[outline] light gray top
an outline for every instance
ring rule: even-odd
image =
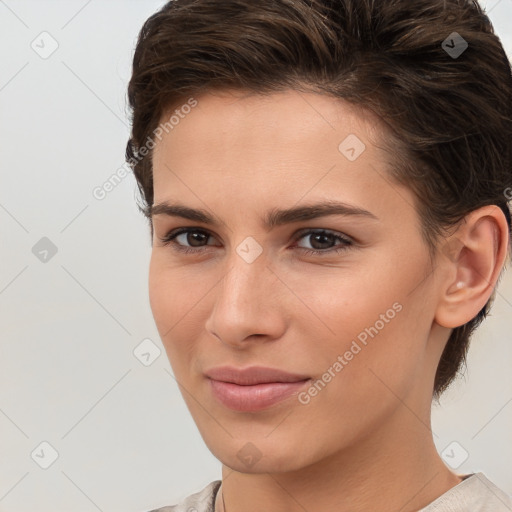
[[[512,497],[500,489],[485,477],[484,473],[476,473],[467,476],[464,480],[418,512],[512,512]],[[157,509],[149,512],[214,512],[215,499],[221,484],[221,480],[215,480],[200,491],[187,497],[178,504]]]

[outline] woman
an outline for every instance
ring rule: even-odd
[[[446,390],[463,364],[471,333],[488,313],[508,254],[511,224],[507,191],[511,185],[512,77],[509,62],[491,24],[476,2],[457,0],[261,0],[173,0],[148,19],[139,35],[128,94],[134,122],[126,153],[144,199],[141,208],[149,220],[153,245],[149,277],[150,301],[155,321],[184,399],[208,448],[222,463],[222,477],[179,504],[158,511],[233,512],[327,510],[358,512],[511,511],[512,499],[482,474],[457,474],[441,458],[434,445],[430,419],[431,402]],[[465,449],[459,444],[451,448],[455,458]]]

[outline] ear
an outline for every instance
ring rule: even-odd
[[[434,319],[439,325],[449,328],[455,328],[463,325],[473,319],[486,304],[493,292],[507,255],[509,242],[509,230],[506,218],[502,210],[497,205],[489,205],[473,211],[465,217],[457,231],[443,242],[439,264],[443,266],[443,271],[439,274],[444,281],[440,286],[440,298]]]

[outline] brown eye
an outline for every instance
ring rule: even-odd
[[[159,239],[163,245],[172,245],[174,250],[181,251],[186,253],[201,252],[201,248],[209,244],[204,244],[211,235],[205,231],[197,228],[180,228],[172,231],[162,238]],[[199,250],[194,250],[195,246]]]
[[[297,246],[305,255],[328,255],[333,253],[339,253],[349,248],[353,243],[350,239],[339,234],[325,230],[307,230],[300,233],[296,240],[309,238],[312,249],[305,247]],[[203,248],[214,244],[208,244],[207,242],[211,235],[204,230],[197,228],[179,228],[172,231],[162,238],[160,238],[161,243],[166,246],[171,246],[174,250],[186,253],[197,253],[204,252]],[[336,248],[336,241],[342,242]]]
[[[324,230],[310,230],[301,233],[298,239],[309,239],[313,250],[298,246],[303,250],[305,254],[329,254],[333,252],[338,253],[349,248],[352,244],[351,240],[336,233]],[[337,240],[341,242],[341,246],[337,248],[333,248],[332,245]]]

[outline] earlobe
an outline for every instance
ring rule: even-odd
[[[435,320],[438,324],[448,328],[455,328],[463,325],[472,320],[487,303],[493,292],[504,264],[507,253],[509,240],[509,228],[504,214],[499,207],[493,205],[483,207],[468,214],[456,233],[443,242],[440,252],[439,266],[441,271],[438,276],[446,282],[440,282],[440,298],[436,313]],[[450,276],[447,283],[446,276]]]

